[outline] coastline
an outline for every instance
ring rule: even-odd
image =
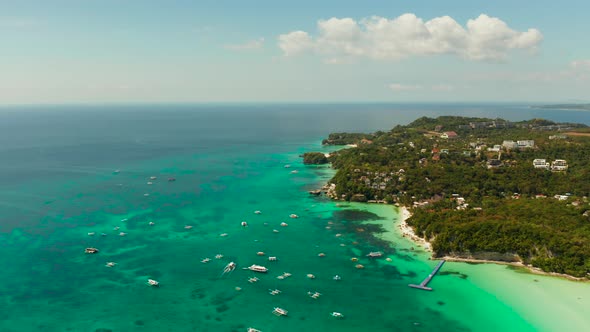
[[[590,283],[588,279],[555,272],[546,272],[536,267],[519,262],[498,261],[494,260],[471,258],[466,258],[448,255],[441,257],[436,257],[436,259],[442,259],[447,261],[467,263],[486,264],[494,264],[512,266],[522,268],[533,274],[556,277],[578,282]],[[400,222],[399,229],[402,236],[407,238],[416,244],[422,246],[424,249],[432,254],[430,259],[435,259],[432,253],[432,244],[424,238],[417,235],[411,226],[407,224],[406,220],[412,216],[412,215],[408,208],[404,206],[399,207],[400,213]]]

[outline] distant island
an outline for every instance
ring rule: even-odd
[[[560,104],[546,105],[542,105],[532,106],[533,108],[548,109],[555,109],[576,110],[590,110],[590,104],[586,103],[581,103],[583,104]]]
[[[353,133],[332,133],[324,140],[324,144],[349,146],[331,154],[329,160],[337,171],[327,187],[327,193],[332,199],[340,200],[401,205],[412,213],[407,222],[417,235],[431,243],[434,257],[516,262],[545,271],[581,278],[590,278],[590,157],[590,134],[587,125],[568,123],[558,123],[542,119],[517,122],[495,119],[443,116],[435,119],[424,116],[405,126],[398,125],[389,131],[379,131],[371,134]]]

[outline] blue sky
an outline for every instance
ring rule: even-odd
[[[158,102],[316,102],[389,101],[394,102],[479,101],[571,102],[590,101],[590,46],[588,42],[590,1],[490,1],[464,0],[312,1],[232,1],[68,0],[0,1],[0,104]]]

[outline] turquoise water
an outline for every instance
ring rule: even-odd
[[[385,241],[371,233],[381,225],[393,225],[398,215],[392,206],[342,205],[306,194],[326,182],[333,173],[326,167],[302,166],[299,155],[306,151],[331,151],[318,143],[330,131],[385,129],[412,119],[420,113],[430,115],[450,111],[421,105],[399,110],[387,105],[330,105],[268,106],[155,106],[28,109],[6,109],[0,113],[2,152],[0,203],[0,327],[1,331],[241,331],[251,326],[264,331],[499,331],[543,331],[544,321],[538,312],[513,307],[513,298],[482,279],[478,268],[450,265],[446,273],[433,279],[434,292],[420,292],[406,287],[424,278],[435,264],[413,244],[396,235]],[[507,118],[529,117],[530,109],[514,115],[519,108],[499,109],[484,105],[491,116],[504,112]],[[270,268],[256,284],[247,282],[255,273],[241,269],[256,263]],[[366,253],[381,250],[393,261],[367,259]],[[565,119],[589,122],[583,113],[563,112]],[[232,260],[239,266],[232,274],[221,275],[224,266]],[[289,317],[276,317],[270,313],[276,305],[289,311]],[[101,249],[96,255],[84,255],[84,248],[91,246]],[[145,285],[148,278],[157,279],[162,285],[156,288]],[[494,269],[494,278],[518,273]],[[335,310],[346,315],[341,321],[328,315]],[[356,269],[351,257],[357,257],[365,269]],[[286,271],[293,276],[283,280],[275,278]],[[308,291],[322,293],[318,299],[309,298]],[[269,288],[283,291],[278,296],[269,295]],[[278,256],[278,262],[268,262],[267,256]],[[472,113],[474,105],[457,112]],[[343,278],[339,282],[331,279],[336,274]],[[205,256],[212,260],[205,264],[200,262]],[[114,268],[104,265],[115,261]]]

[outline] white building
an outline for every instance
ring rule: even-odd
[[[549,170],[550,166],[550,164],[545,160],[547,159],[535,159],[534,158],[533,163],[534,168],[539,169],[544,169]]]
[[[554,160],[551,164],[551,170],[554,171],[565,171],[568,169],[568,165],[566,161],[567,160],[556,159],[558,160]]]
[[[511,140],[504,140],[502,144],[503,147],[508,150],[511,149],[516,149],[518,147],[517,143]]]
[[[518,143],[517,144],[518,148],[533,148],[535,145],[534,140],[520,140],[516,142]]]

